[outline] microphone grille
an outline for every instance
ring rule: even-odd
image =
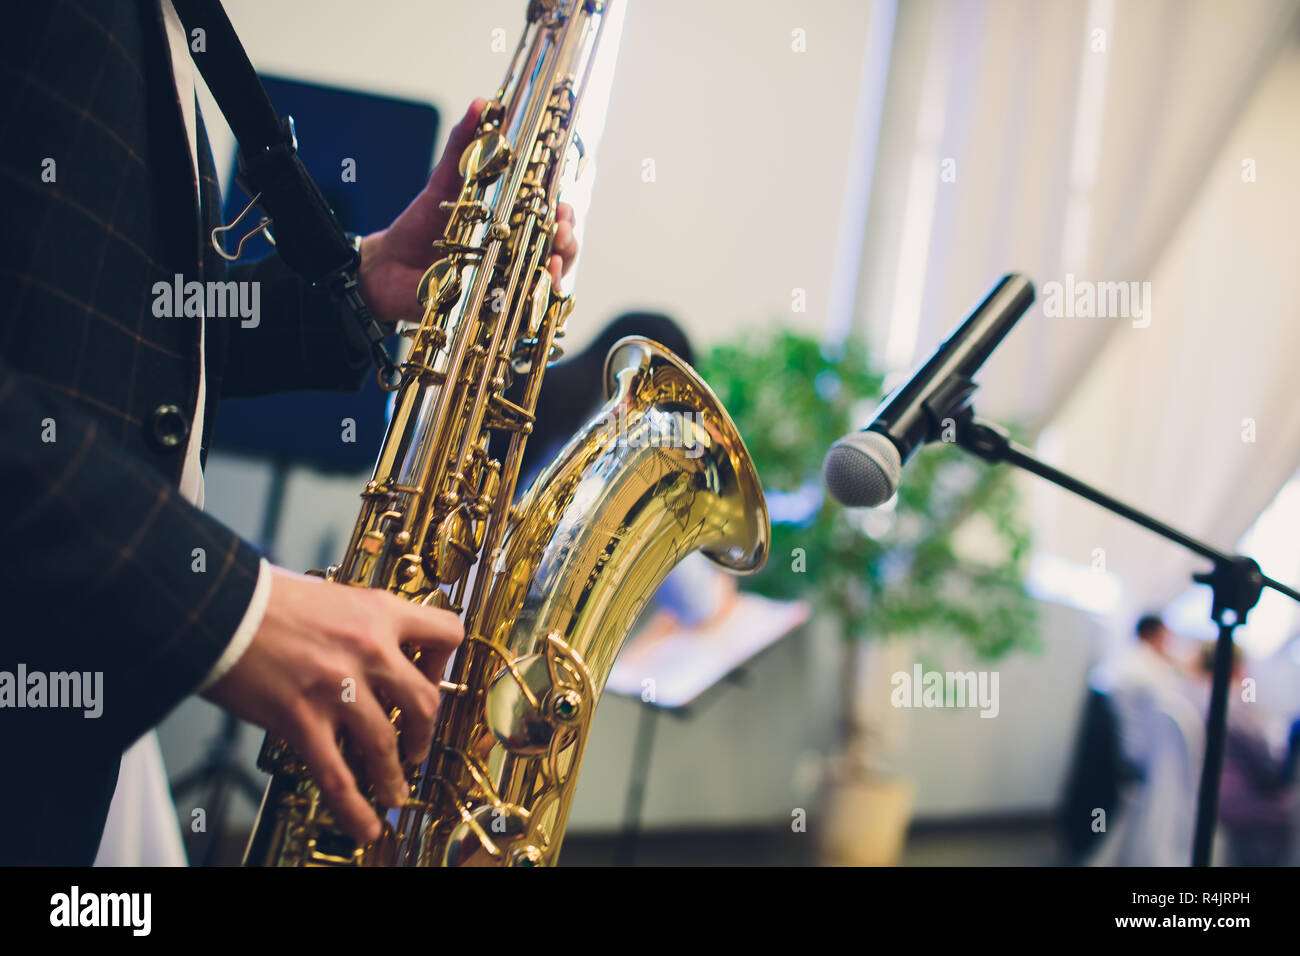
[[[830,494],[843,505],[851,507],[875,507],[887,501],[896,491],[901,474],[901,458],[897,449],[889,438],[877,432],[861,431],[846,436],[835,443],[827,453],[823,466],[824,481]]]

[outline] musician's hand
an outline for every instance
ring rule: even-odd
[[[368,844],[380,835],[381,823],[362,793],[335,741],[343,731],[351,753],[357,754],[380,804],[401,806],[410,796],[399,758],[396,734],[379,697],[401,708],[402,748],[408,758],[430,751],[440,696],[436,684],[463,635],[461,621],[451,612],[417,606],[381,590],[351,588],[277,568],[272,568],[272,588],[263,620],[250,645],[232,669],[201,695],[232,713],[261,726],[287,742],[304,761],[343,828],[358,841]],[[399,649],[402,643],[415,644],[423,650],[419,668]]]
[[[451,132],[445,151],[426,186],[388,228],[363,238],[360,277],[362,293],[376,319],[382,323],[419,319],[421,314],[416,295],[419,281],[435,257],[431,244],[444,235],[448,214],[438,207],[440,202],[456,200],[463,182],[458,167],[461,154],[471,141],[486,100],[480,98],[474,101],[463,118]],[[557,209],[558,226],[548,267],[557,288],[574,261],[578,247],[573,227],[573,209],[562,202]]]

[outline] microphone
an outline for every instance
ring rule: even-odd
[[[887,501],[897,490],[903,464],[920,444],[939,438],[944,422],[963,407],[976,387],[970,379],[1036,298],[1032,283],[1020,274],[1005,275],[966,320],[935,351],[918,372],[882,402],[869,425],[838,440],[829,450],[823,463],[823,477],[829,493],[842,504],[852,507],[875,507]]]

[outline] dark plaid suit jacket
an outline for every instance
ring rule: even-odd
[[[223,263],[204,241],[221,211],[212,158],[200,126],[199,153],[203,222],[195,215],[193,169],[157,0],[45,0],[9,6],[0,40],[0,472],[0,670],[103,672],[103,716],[89,720],[78,710],[0,708],[0,861],[89,862],[96,850],[121,751],[199,685],[234,633],[254,591],[259,555],[248,543],[183,500],[176,491],[198,392],[199,319],[154,316],[154,283],[228,278]],[[325,294],[306,285],[273,258],[229,269],[229,279],[261,282],[261,322],[243,329],[238,318],[207,318],[204,450],[220,400],[297,389],[358,389],[366,373],[366,354]],[[196,549],[203,549],[206,570],[197,570]]]

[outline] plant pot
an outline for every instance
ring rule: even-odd
[[[831,780],[826,794],[820,838],[821,859],[825,866],[895,866],[900,861],[914,803],[915,788],[911,781],[898,778],[849,777],[841,780]]]

